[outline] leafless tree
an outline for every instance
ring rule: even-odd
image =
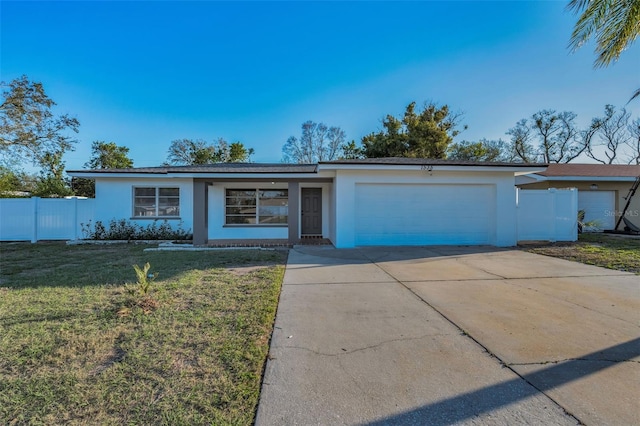
[[[628,163],[634,161],[634,156],[632,153],[632,158],[624,158],[624,149],[630,146],[633,150],[633,132],[632,130],[633,124],[628,123],[632,115],[623,108],[618,112],[613,105],[605,105],[605,116],[593,119],[591,126],[583,134],[586,141],[586,155],[592,159],[603,164]]]
[[[568,163],[576,158],[585,151],[586,147],[575,124],[576,113],[566,111],[558,113],[553,110],[542,110],[532,115],[530,119],[522,119],[515,126],[506,133],[511,135],[511,148],[513,156],[523,162],[534,162],[539,159],[547,163]]]
[[[633,164],[640,165],[640,118],[636,118],[628,127],[628,130],[631,136],[629,140],[628,144],[631,149],[631,156],[629,164]]]
[[[312,121],[307,121],[302,124],[302,131],[300,139],[292,136],[288,139],[283,147],[283,161],[289,163],[315,163],[321,161],[330,161],[338,158],[345,141],[346,135],[344,131],[338,127],[329,127],[323,123],[315,123]]]

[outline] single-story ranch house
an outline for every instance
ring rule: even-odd
[[[213,243],[217,240],[268,239],[287,240],[294,243],[306,238],[326,238],[339,248],[375,245],[417,245],[448,244],[510,246],[517,244],[515,176],[545,172],[546,164],[483,163],[407,158],[374,159],[329,161],[316,164],[282,164],[230,163],[194,166],[174,166],[121,169],[70,171],[71,176],[96,179],[95,220],[107,221],[124,218],[145,224],[157,219],[166,219],[174,224],[182,220],[184,229],[192,229],[195,245]]]
[[[595,222],[600,230],[613,230],[628,200],[629,191],[640,176],[640,165],[578,164],[550,164],[546,170],[525,176],[517,176],[516,185],[523,189],[578,188],[578,209],[585,211],[585,222]],[[640,189],[638,194],[630,200],[626,215],[627,219],[640,227]],[[623,222],[617,230],[621,230],[625,227]]]

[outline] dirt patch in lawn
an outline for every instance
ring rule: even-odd
[[[263,270],[269,267],[265,265],[251,265],[253,266],[239,267],[235,267],[227,269],[228,272],[232,274],[237,276],[241,276],[249,274],[253,272]]]

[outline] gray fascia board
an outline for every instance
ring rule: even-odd
[[[321,171],[326,170],[354,170],[361,171],[365,170],[376,171],[451,171],[482,172],[508,172],[516,174],[523,174],[538,173],[546,170],[547,165],[527,166],[489,165],[444,165],[440,164],[406,165],[380,164],[320,164],[319,168]]]

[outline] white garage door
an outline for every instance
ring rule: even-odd
[[[386,184],[356,184],[356,217],[355,242],[357,246],[378,245],[486,244],[493,244],[495,240],[495,212],[496,200],[495,187],[491,185],[438,185]]]
[[[615,191],[578,191],[578,210],[585,210],[585,222],[597,221],[598,226],[587,230],[610,230],[614,228],[616,219],[615,214]]]

